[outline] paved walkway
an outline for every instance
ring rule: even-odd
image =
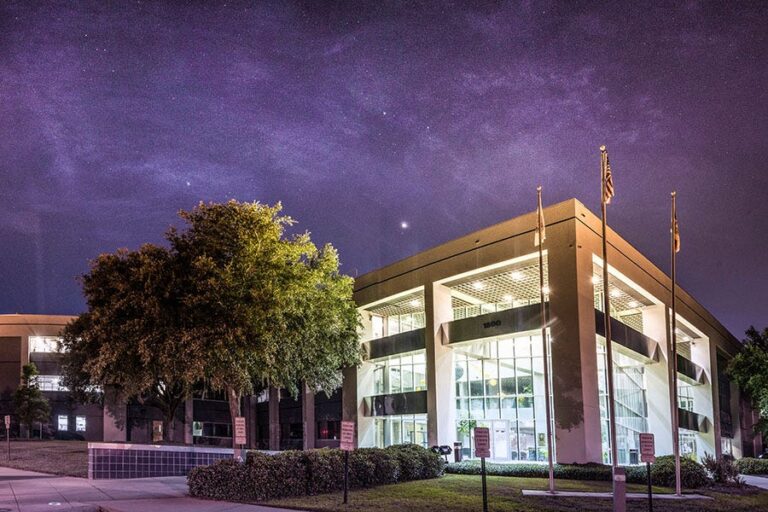
[[[763,476],[749,475],[741,475],[744,479],[747,484],[766,490],[768,490],[768,477]]]
[[[230,512],[278,512],[282,509],[251,505],[195,499],[187,496],[187,486],[185,477],[174,477],[122,480],[89,480],[82,478],[64,477],[0,467],[0,512],[100,511],[119,512],[139,511],[144,512],[186,511],[195,512],[225,511]]]

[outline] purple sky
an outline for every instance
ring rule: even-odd
[[[346,273],[355,275],[535,208],[535,185],[543,184],[546,205],[575,196],[596,212],[599,207],[599,144],[608,144],[618,197],[609,212],[611,225],[664,270],[668,270],[668,196],[677,188],[683,248],[679,258],[679,282],[740,338],[748,325],[768,326],[768,3],[739,2],[726,9],[703,2],[673,2],[657,7],[566,2],[498,3],[468,9],[467,2],[438,2],[419,7],[406,2],[333,4],[314,2],[195,3],[183,8],[180,2],[43,3],[5,1],[0,6],[0,312],[77,313],[84,308],[76,278],[97,253],[159,240],[179,209],[190,209],[200,200],[283,201],[286,210],[319,242],[330,241],[340,249]]]

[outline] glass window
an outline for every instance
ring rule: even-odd
[[[317,439],[327,440],[340,439],[340,421],[333,420],[335,421],[321,421],[317,423]]]
[[[86,417],[84,416],[76,416],[76,431],[79,432],[85,432],[86,430]]]
[[[457,392],[457,426],[458,438],[465,444],[463,450],[469,456],[467,423],[476,421],[478,426],[492,426],[496,434],[491,443],[496,443],[495,454],[501,453],[513,460],[537,461],[546,460],[546,418],[543,375],[544,363],[543,357],[531,357],[531,345],[542,338],[534,336],[496,339],[464,345],[454,350],[455,380]]]
[[[59,431],[67,431],[68,429],[68,416],[64,415],[58,415],[57,420],[57,426]]]
[[[29,336],[29,349],[30,353],[34,352],[41,353],[59,352],[59,348],[60,338],[52,336]]]
[[[68,391],[68,388],[61,384],[61,376],[53,375],[39,375],[35,377],[35,381],[39,389],[43,391]]]

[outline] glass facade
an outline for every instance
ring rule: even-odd
[[[416,415],[390,416],[375,420],[375,446],[382,447],[399,444],[417,444],[426,447],[428,443],[427,432],[427,414],[418,414]]]
[[[387,336],[389,336],[418,329],[425,327],[425,316],[424,312],[416,312],[397,315],[390,315],[386,317],[387,332]]]
[[[622,465],[639,464],[639,433],[648,432],[645,372],[644,363],[614,349],[613,353],[614,361],[613,371],[614,375],[616,428],[618,463]],[[604,338],[599,337],[597,344],[598,380],[600,404],[603,463],[611,464],[611,454],[608,406],[608,390],[606,369],[607,358]]]
[[[29,336],[29,352],[46,353],[54,353],[59,351],[60,338],[52,336]]]
[[[373,394],[377,395],[426,390],[426,373],[425,350],[408,354],[392,356],[374,363],[374,385]]]
[[[68,387],[61,385],[61,376],[55,375],[39,375],[34,377],[39,389],[42,391],[68,391]]]
[[[543,369],[543,349],[540,336],[501,337],[456,347],[454,351],[454,363],[456,399],[457,438],[462,443],[465,456],[474,457],[474,443],[470,437],[474,426],[486,426],[491,428],[492,458],[500,460],[545,461],[547,457],[546,429]]]

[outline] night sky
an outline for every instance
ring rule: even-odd
[[[440,243],[535,209],[535,185],[543,184],[545,205],[576,197],[597,213],[599,209],[599,145],[608,145],[617,194],[609,212],[609,224],[667,272],[669,191],[677,189],[682,242],[678,281],[740,338],[748,325],[768,326],[768,2],[735,2],[724,8],[706,2],[628,3],[457,3],[197,2],[137,2],[50,3],[4,1],[0,11],[0,312],[75,314],[85,308],[76,277],[87,270],[87,261],[101,252],[158,241],[178,212],[203,201],[279,201],[319,243],[330,241],[340,249],[345,273],[358,275]]]

